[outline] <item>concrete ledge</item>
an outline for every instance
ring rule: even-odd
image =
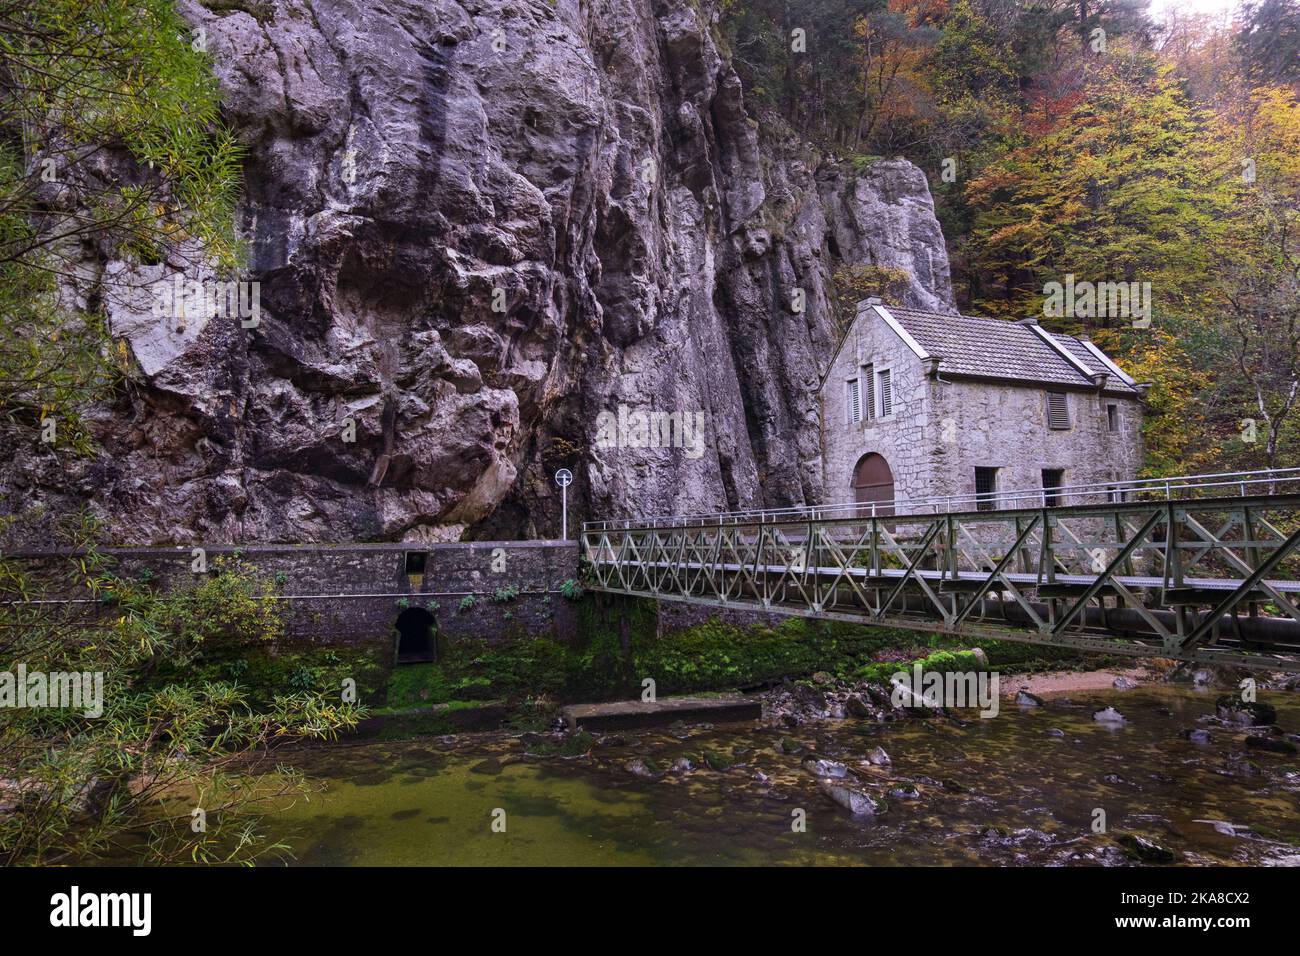
[[[688,721],[735,722],[761,719],[762,713],[761,701],[745,697],[711,698],[678,697],[659,700],[654,702],[624,701],[601,704],[572,705],[562,708],[561,712],[569,729],[608,730],[667,725],[679,720]]]

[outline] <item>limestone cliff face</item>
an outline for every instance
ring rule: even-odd
[[[252,251],[248,279],[260,281],[260,325],[249,330],[222,316],[179,330],[136,296],[108,296],[113,327],[129,344],[148,382],[99,418],[103,457],[92,463],[54,463],[38,450],[23,451],[4,473],[8,500],[62,507],[88,497],[119,539],[136,541],[408,539],[556,535],[560,516],[554,468],[572,467],[571,518],[795,503],[821,497],[814,390],[834,346],[831,275],[843,263],[873,263],[909,273],[908,305],[949,311],[952,298],[945,250],[923,173],[904,161],[882,161],[861,173],[829,163],[798,138],[761,129],[704,13],[687,0],[273,0],[256,12],[215,12],[185,0],[185,15],[205,35],[227,98],[228,116],[248,148],[241,219]],[[678,413],[661,440],[636,428],[637,411]],[[672,445],[682,419],[703,424],[703,435]],[[112,282],[126,273],[120,263],[99,263],[96,282]],[[167,278],[165,265],[135,269],[135,281]]]

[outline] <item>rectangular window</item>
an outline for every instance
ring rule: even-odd
[[[878,374],[878,383],[880,416],[885,417],[892,414],[893,397],[892,392],[892,379],[890,370],[881,370]]]
[[[977,510],[984,511],[994,510],[996,506],[994,498],[996,491],[996,476],[998,469],[993,467],[975,467],[975,489],[977,497],[976,504]]]
[[[1045,506],[1056,506],[1064,503],[1064,497],[1060,491],[1064,483],[1064,469],[1042,469],[1042,481]]]
[[[1048,425],[1051,430],[1068,430],[1070,426],[1068,407],[1068,396],[1062,392],[1047,392],[1048,404]]]
[[[861,379],[865,385],[865,394],[863,398],[863,410],[865,417],[869,420],[876,418],[874,374],[872,365],[863,366]]]
[[[854,378],[846,381],[846,405],[848,413],[848,422],[853,423],[861,422],[861,398],[858,379]]]
[[[1115,404],[1107,404],[1106,408],[1107,410],[1108,430],[1113,433],[1119,431],[1119,417],[1118,406]]]

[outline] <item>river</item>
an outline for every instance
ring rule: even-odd
[[[518,736],[487,734],[394,742],[362,741],[298,750],[279,758],[301,770],[320,790],[267,818],[272,835],[293,845],[295,864],[448,865],[766,864],[971,865],[1120,865],[1131,862],[1119,839],[1133,833],[1171,851],[1182,864],[1300,864],[1300,759],[1245,748],[1244,732],[1211,726],[1208,743],[1195,743],[1179,734],[1213,711],[1215,694],[1182,687],[1155,686],[1048,699],[1046,707],[1022,708],[1008,701],[993,719],[916,719],[884,724],[845,720],[787,730],[746,725],[679,727],[599,736],[588,757],[530,756]],[[876,818],[854,818],[825,795],[804,765],[808,752],[849,765],[888,807]],[[662,769],[684,756],[698,769],[640,779],[627,766],[639,757]],[[1295,731],[1300,709],[1293,694],[1260,694],[1277,708],[1279,725]],[[1112,705],[1128,719],[1121,728],[1094,722],[1093,711]],[[867,766],[863,757],[879,745],[892,759],[888,766]],[[736,762],[724,771],[703,766],[705,750]],[[1093,832],[1098,809],[1105,813],[1105,833]],[[793,741],[807,750],[788,753]],[[918,796],[897,796],[911,786]]]

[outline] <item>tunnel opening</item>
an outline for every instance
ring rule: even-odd
[[[397,646],[397,664],[427,662],[436,660],[436,642],[434,636],[434,616],[423,608],[412,607],[404,610],[400,613],[395,623]]]

